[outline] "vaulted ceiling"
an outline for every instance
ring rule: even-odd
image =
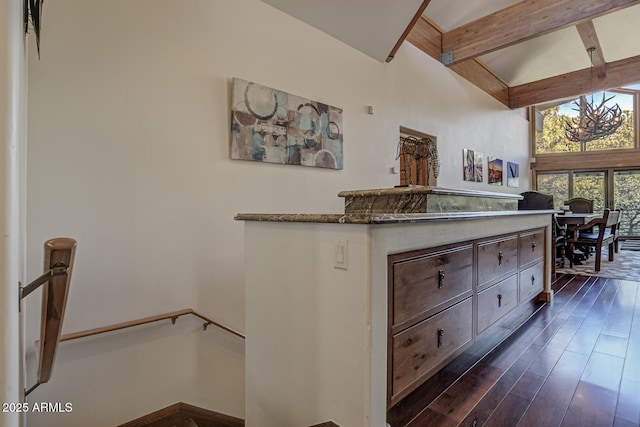
[[[576,96],[593,91],[615,88],[640,82],[640,0],[405,0],[399,1],[377,0],[262,0],[267,3],[323,31],[380,61],[391,61],[402,43],[409,42],[511,108],[518,108]]]

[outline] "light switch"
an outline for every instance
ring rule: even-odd
[[[346,270],[348,267],[348,241],[340,239],[341,240],[336,240],[335,245],[334,252],[334,267],[337,268]]]

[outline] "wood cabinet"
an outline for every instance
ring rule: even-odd
[[[244,221],[245,237],[246,336],[251,345],[245,348],[247,425],[261,424],[288,427],[317,424],[330,419],[343,426],[357,427],[402,425],[397,419],[411,420],[428,406],[433,396],[457,379],[456,373],[475,361],[527,317],[526,313],[540,305],[519,302],[537,287],[521,272],[540,264],[544,267],[544,297],[548,302],[553,296],[550,285],[551,231],[551,211],[503,211],[457,212],[436,214],[290,214],[238,215]],[[515,240],[517,255],[510,268],[487,277],[478,287],[480,246],[486,254],[498,241],[504,256]],[[528,240],[537,234],[544,243],[544,255],[539,259]],[[336,246],[345,249],[348,262],[337,268]],[[402,200],[415,204],[408,189]],[[443,193],[441,201],[448,202],[449,196]],[[527,259],[525,248],[534,255]],[[502,200],[494,197],[488,203]]]
[[[535,230],[530,232],[520,233],[519,240],[519,262],[520,266],[519,291],[519,302],[527,301],[542,292],[544,285],[544,230]]]
[[[399,255],[392,264],[392,287],[391,292],[392,304],[390,314],[393,329],[397,331],[408,325],[425,318],[444,306],[448,306],[458,298],[471,296],[472,284],[473,244],[467,244],[441,247],[435,250],[419,251]]]
[[[478,293],[478,298],[477,333],[478,335],[485,331],[486,329],[504,316],[517,306],[518,302],[518,276],[515,274],[510,277]]]
[[[388,256],[389,275],[387,405],[394,405],[416,388],[475,341],[476,337],[487,332],[519,304],[534,298],[543,291],[545,257],[545,229],[541,228],[396,254]]]
[[[544,230],[533,230],[535,231],[520,233],[519,244],[519,265],[522,267],[534,262],[541,260],[544,256]]]
[[[418,382],[425,376],[432,374],[435,368],[457,351],[472,341],[472,298],[468,297],[464,300],[421,322],[393,336],[392,343],[394,357],[393,364],[392,396],[398,396]]]
[[[544,266],[542,262],[541,262],[520,272],[519,287],[519,299],[521,303],[528,300],[542,292],[544,284]]]
[[[518,267],[518,235],[508,235],[494,239],[478,242],[477,247],[478,254],[477,259],[478,283],[478,287],[483,287],[516,272]]]

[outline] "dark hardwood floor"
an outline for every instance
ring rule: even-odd
[[[485,357],[471,362],[457,361],[464,373],[452,384],[445,370],[419,393],[428,399],[429,405],[414,405],[421,410],[390,411],[390,426],[428,427],[433,426],[497,426],[514,427],[591,426],[640,427],[640,282],[581,276],[557,275],[553,285],[555,293],[553,302],[536,307],[537,311],[519,328]],[[438,389],[438,382],[447,384],[447,388]]]

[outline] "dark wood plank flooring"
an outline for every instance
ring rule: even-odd
[[[391,427],[469,426],[542,427],[564,426],[625,427],[640,427],[640,282],[593,277],[557,275],[553,285],[555,295],[552,303],[537,306],[526,322],[486,356],[473,360],[473,353],[482,354],[482,348],[475,349],[443,370],[418,393],[428,404],[420,406],[416,396],[403,403],[405,410],[391,409],[389,415]],[[459,378],[451,384],[452,379],[457,373]]]

